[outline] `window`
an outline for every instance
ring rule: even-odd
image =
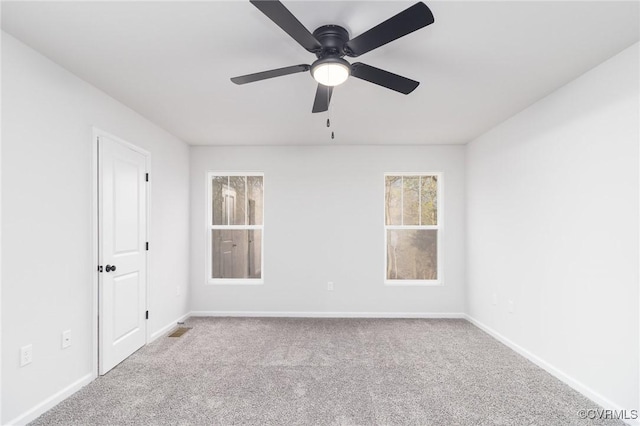
[[[385,174],[385,243],[386,249],[385,284],[415,284],[419,285],[440,284],[442,278],[439,251],[441,236],[442,218],[440,212],[442,202],[440,202],[442,179],[439,173],[402,174]]]
[[[210,251],[208,258],[208,281],[213,284],[229,284],[233,283],[256,284],[262,283],[263,273],[263,174],[259,173],[208,173],[208,201],[209,211],[207,220],[208,244]]]

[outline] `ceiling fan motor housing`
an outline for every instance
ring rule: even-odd
[[[317,57],[320,59],[328,57],[334,57],[341,58],[347,54],[344,46],[347,41],[349,41],[349,32],[344,28],[337,25],[325,25],[318,28],[313,32],[313,36],[319,41],[322,47],[319,51],[315,52]]]

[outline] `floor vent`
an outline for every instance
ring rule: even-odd
[[[168,337],[180,337],[184,334],[189,330],[192,328],[190,327],[179,327],[170,334],[169,335]]]

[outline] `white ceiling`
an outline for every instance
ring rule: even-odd
[[[262,144],[458,144],[467,142],[639,40],[639,2],[474,1],[465,2],[425,0],[435,16],[434,24],[357,58],[363,62],[422,82],[408,97],[352,77],[334,91],[330,113],[336,140],[331,141],[326,123],[327,114],[311,114],[316,84],[307,72],[240,86],[231,83],[229,77],[303,63],[311,64],[314,58],[247,1],[221,2],[2,2],[2,25],[3,29],[188,143],[197,145]],[[319,2],[284,1],[285,6],[311,31],[325,23],[341,24],[355,36],[415,3],[396,1]]]

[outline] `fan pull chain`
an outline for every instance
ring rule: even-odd
[[[326,124],[327,128],[330,128],[331,125],[330,120],[331,113],[330,104],[330,91],[327,91],[327,106],[328,104],[327,111],[327,120]],[[334,140],[335,138],[335,136],[334,131],[331,131],[331,139]]]

